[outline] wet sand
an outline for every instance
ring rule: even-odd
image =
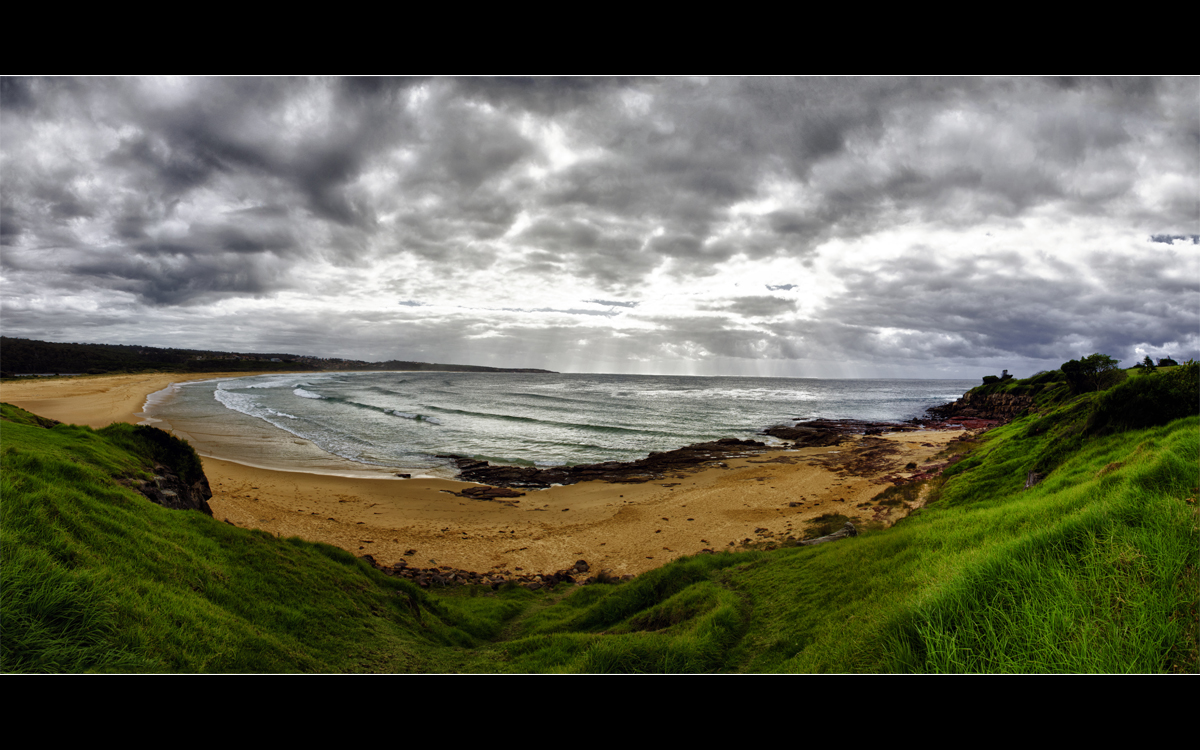
[[[99,376],[84,376],[64,378],[32,378],[0,385],[0,400],[20,407],[36,414],[63,422],[98,428],[119,421],[136,424],[142,421],[140,414],[148,395],[165,388],[172,383],[254,375],[264,373],[221,373],[187,374],[158,373],[147,374]]]
[[[210,504],[217,519],[278,534],[329,543],[388,565],[404,560],[415,566],[443,565],[485,573],[498,568],[527,573],[554,572],[586,559],[593,571],[607,570],[617,575],[642,573],[683,555],[801,537],[807,523],[824,514],[840,513],[863,525],[887,525],[904,512],[904,508],[865,504],[893,483],[883,476],[907,476],[906,463],[924,464],[962,431],[895,432],[829,447],[771,451],[758,456],[727,460],[724,467],[703,468],[640,484],[593,482],[528,491],[521,497],[503,500],[476,500],[449,494],[474,485],[449,480],[347,477],[263,469],[212,458],[202,458],[213,494]],[[0,399],[52,419],[98,427],[117,421],[137,422],[146,396],[174,382],[245,375],[245,373],[195,375],[121,375],[6,383],[0,391]],[[869,444],[876,457],[869,467],[851,460]]]

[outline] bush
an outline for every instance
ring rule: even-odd
[[[1048,384],[1056,382],[1061,382],[1064,378],[1063,373],[1059,370],[1051,371],[1040,371],[1032,376],[1028,379],[1029,384],[1034,385],[1039,385]]]
[[[1005,369],[999,377],[991,375],[987,376],[983,376],[983,384],[986,385],[1003,382],[1014,379],[1014,376]]]
[[[1060,368],[1070,385],[1072,393],[1076,395],[1086,392],[1104,390],[1113,386],[1125,377],[1123,371],[1119,370],[1119,361],[1105,355],[1095,353],[1080,360],[1072,360],[1063,364]]]
[[[1087,431],[1094,434],[1142,428],[1165,424],[1176,419],[1200,413],[1200,363],[1191,361],[1168,371],[1147,372],[1141,377],[1126,380],[1098,397],[1094,411],[1088,422]]]

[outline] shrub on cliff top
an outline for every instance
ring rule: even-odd
[[[1124,372],[1119,369],[1119,361],[1103,354],[1095,353],[1080,360],[1070,360],[1060,367],[1070,385],[1072,393],[1077,395],[1085,392],[1106,390],[1125,378]]]
[[[982,380],[985,385],[1004,382],[1006,381],[1013,380],[1015,376],[1009,373],[1006,368],[999,377],[991,375],[983,376]]]
[[[1190,360],[1187,364],[1165,371],[1147,372],[1144,376],[1126,380],[1098,397],[1087,427],[1088,433],[1099,434],[1162,425],[1179,418],[1200,414],[1200,363]]]

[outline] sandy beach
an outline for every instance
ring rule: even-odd
[[[403,560],[414,566],[444,565],[484,573],[497,569],[528,573],[553,572],[585,559],[593,571],[607,570],[616,575],[639,574],[680,556],[802,536],[806,524],[827,513],[840,513],[863,525],[889,524],[905,510],[868,502],[893,483],[883,476],[905,476],[908,463],[923,465],[962,431],[929,430],[891,433],[866,439],[878,457],[869,468],[854,460],[863,439],[840,446],[773,451],[640,484],[593,482],[528,491],[521,497],[504,500],[477,500],[450,494],[475,485],[439,479],[357,478],[268,470],[212,458],[202,459],[214,495],[210,502],[216,518],[239,526],[329,543],[388,565]],[[200,375],[152,374],[43,379],[3,384],[0,400],[59,421],[101,427],[118,420],[138,424],[146,396],[176,382],[244,375],[248,373],[207,373]]]

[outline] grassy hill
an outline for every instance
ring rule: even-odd
[[[2,418],[0,669],[6,672],[148,671],[191,672],[548,672],[1198,672],[1197,638],[1200,591],[1200,419],[1196,417],[1200,366],[1193,363],[1130,377],[1108,390],[1072,396],[1052,379],[1008,382],[1004,388],[1037,390],[1027,414],[965,446],[969,454],[934,481],[931,504],[894,527],[823,546],[685,557],[633,580],[532,592],[519,587],[428,590],[386,576],[340,549],[229,526],[194,511],[173,511],[156,506],[132,488],[162,456],[161,443],[122,423],[98,430],[49,422],[4,404]],[[186,445],[167,458],[187,463]],[[1046,477],[1027,489],[1031,472]]]

